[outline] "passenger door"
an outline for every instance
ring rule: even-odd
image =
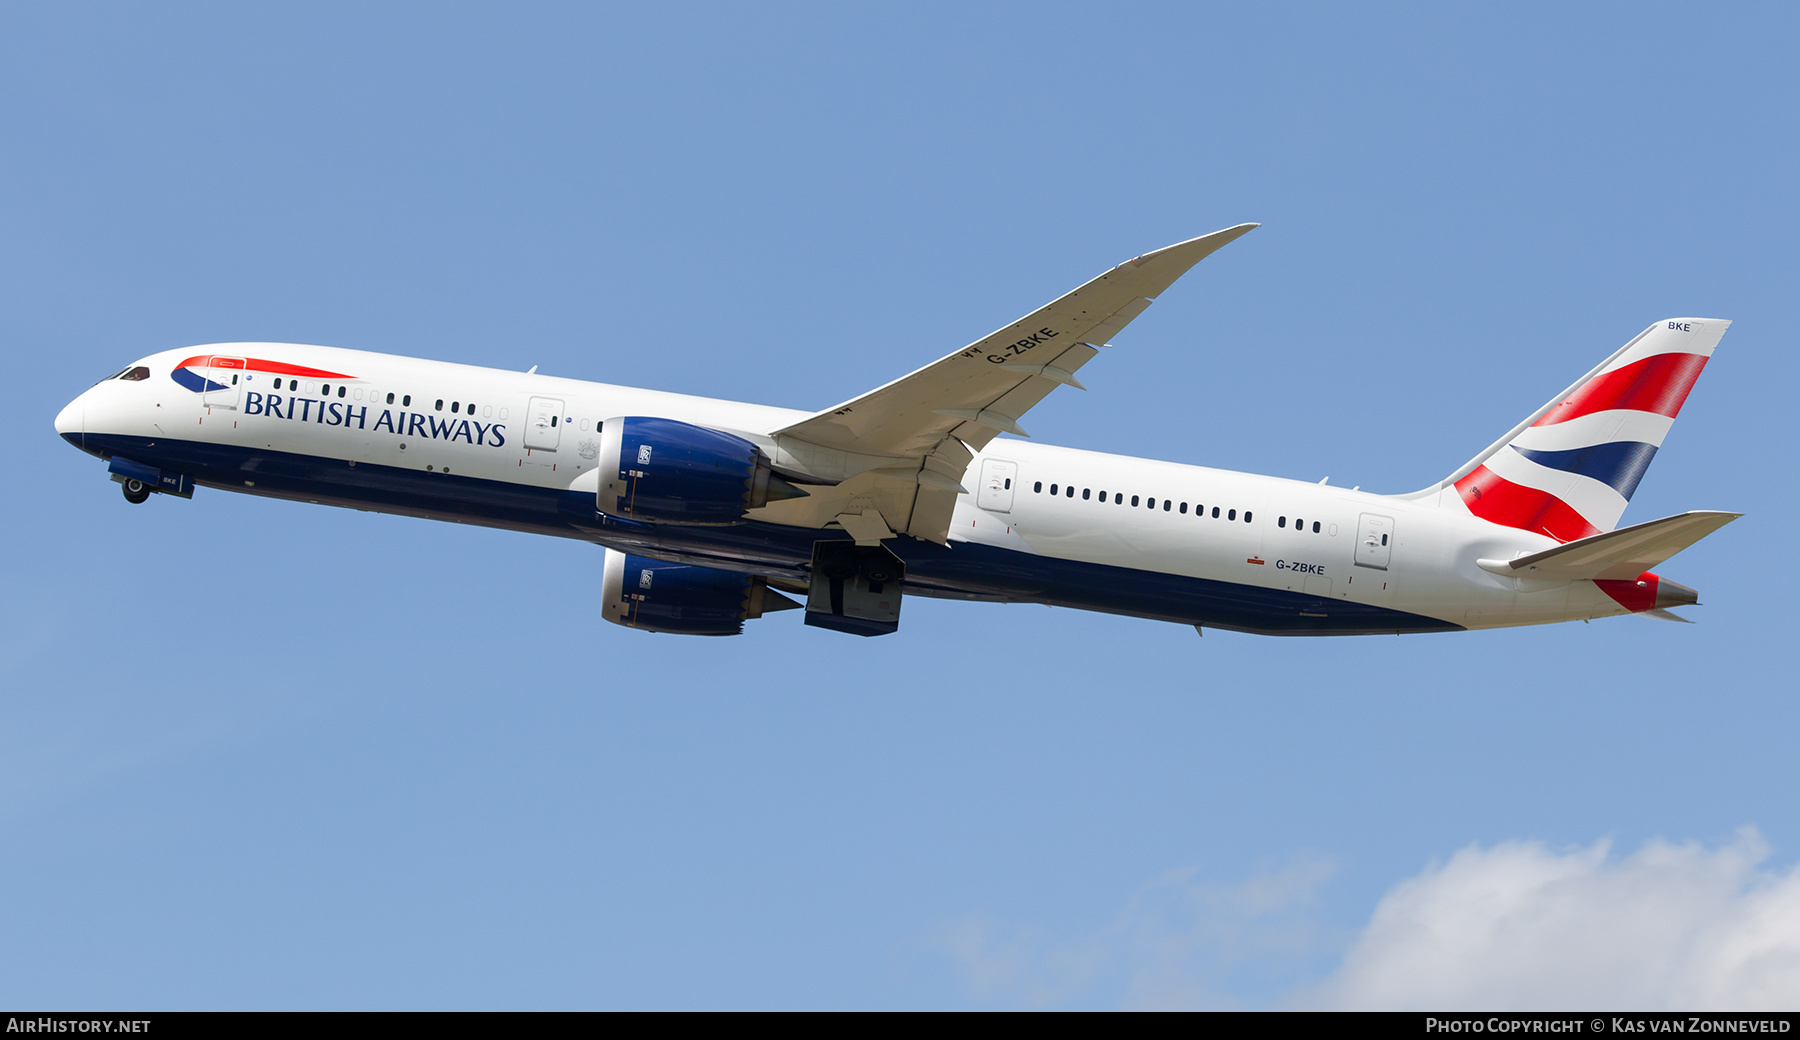
[[[996,459],[984,459],[982,467],[977,499],[978,507],[991,512],[1008,513],[1012,507],[1018,468],[1017,463]]]
[[[246,369],[246,359],[240,358],[213,356],[203,374],[208,388],[203,394],[203,404],[205,408],[228,409],[235,410],[238,406],[242,377]]]
[[[556,452],[559,444],[564,407],[563,400],[538,397],[532,397],[529,403],[524,439],[524,447],[532,451]]]
[[[1360,517],[1355,548],[1355,565],[1387,571],[1390,562],[1394,529],[1394,522],[1392,518],[1375,514],[1363,513]]]

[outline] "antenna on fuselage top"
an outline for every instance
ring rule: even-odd
[[[537,370],[538,366],[534,364],[527,372],[526,374],[535,374]]]

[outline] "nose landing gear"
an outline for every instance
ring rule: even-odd
[[[153,492],[186,499],[192,497],[193,481],[187,474],[167,471],[118,456],[112,456],[108,468],[111,479],[121,485],[124,497],[132,504],[142,504]]]

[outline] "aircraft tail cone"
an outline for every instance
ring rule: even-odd
[[[1676,582],[1663,578],[1658,580],[1655,602],[1655,609],[1663,610],[1674,607],[1698,604],[1698,594],[1696,590]]]

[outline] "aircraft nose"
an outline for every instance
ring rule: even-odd
[[[78,397],[63,408],[54,420],[57,433],[79,446],[79,439],[84,431],[84,416],[85,406],[83,397]]]

